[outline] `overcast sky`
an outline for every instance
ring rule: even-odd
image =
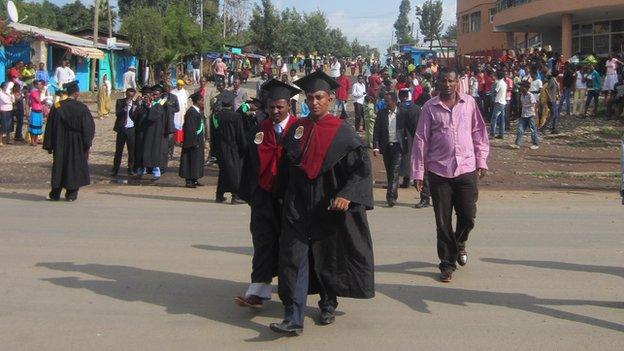
[[[361,44],[368,44],[383,50],[388,47],[392,39],[393,25],[398,15],[398,10],[401,0],[309,0],[273,0],[274,5],[280,10],[291,6],[302,12],[309,12],[320,10],[325,13],[329,21],[330,26],[340,28],[350,41],[357,37]],[[455,22],[456,0],[443,0],[444,11],[443,20],[445,27]],[[61,5],[74,0],[51,0],[51,2]],[[411,0],[412,8],[423,3],[425,0]],[[94,0],[80,0],[86,4],[93,4]],[[412,22],[414,18],[413,9],[410,15]],[[116,6],[117,0],[112,0],[112,5]]]

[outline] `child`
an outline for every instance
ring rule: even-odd
[[[530,128],[531,134],[532,145],[529,149],[534,150],[539,148],[538,144],[537,129],[535,122],[536,110],[537,101],[534,94],[528,92],[530,83],[526,82],[522,82],[520,89],[521,94],[520,99],[522,109],[520,118],[518,120],[518,126],[515,144],[511,145],[512,148],[517,149],[521,147],[525,130],[526,130],[527,126]]]

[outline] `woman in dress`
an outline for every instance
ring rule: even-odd
[[[42,133],[43,119],[43,114],[44,102],[43,97],[45,97],[43,81],[38,80],[34,82],[34,88],[28,93],[28,99],[31,110],[29,121],[28,129],[30,136],[30,146],[37,146],[39,141],[39,137]]]
[[[103,119],[108,117],[111,109],[111,99],[110,97],[112,89],[111,83],[108,79],[107,74],[104,74],[102,78],[102,83],[98,92],[98,113],[99,119]]]
[[[609,100],[611,95],[614,90],[615,85],[618,81],[617,72],[618,65],[623,63],[612,55],[609,56],[606,62],[606,74],[602,89],[602,91],[605,97],[605,100]]]

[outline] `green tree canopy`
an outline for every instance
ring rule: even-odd
[[[417,13],[420,15],[419,22],[420,31],[425,37],[433,39],[440,39],[441,34],[443,29],[442,18],[443,9],[441,0],[428,0],[423,3],[422,8],[417,8]]]
[[[411,28],[409,18],[409,14],[411,9],[411,5],[409,0],[402,0],[399,9],[399,14],[397,19],[394,24],[395,33],[398,43],[404,44],[405,43],[413,43],[414,41],[411,32]]]

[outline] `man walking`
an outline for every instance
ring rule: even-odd
[[[494,86],[493,91],[494,95],[493,97],[494,101],[494,105],[492,115],[490,136],[494,138],[495,134],[497,139],[502,139],[504,134],[505,128],[505,113],[507,101],[506,99],[507,89],[507,84],[504,79],[505,76],[503,71],[497,71],[497,79]],[[498,134],[497,131],[497,126],[498,128]]]
[[[394,207],[398,198],[399,174],[401,164],[402,154],[407,150],[407,139],[408,129],[406,123],[405,114],[398,113],[399,111],[396,92],[387,92],[384,96],[386,107],[379,112],[377,118],[373,135],[373,152],[374,156],[382,155],[387,177],[387,187],[386,198],[388,207]]]
[[[58,85],[58,89],[64,90],[66,89],[65,84],[69,83],[74,81],[76,76],[73,70],[69,66],[69,61],[65,59],[61,62],[61,66],[57,67],[54,76]]]
[[[278,167],[283,154],[282,143],[290,128],[298,119],[290,113],[290,105],[292,96],[299,94],[300,90],[286,83],[274,79],[266,83],[264,88],[268,101],[268,109],[269,117],[253,128],[252,132],[248,133],[248,146],[244,162],[239,194],[241,198],[249,204],[251,208],[250,228],[254,250],[252,265],[251,282],[245,294],[235,298],[235,303],[242,307],[260,308],[265,300],[270,300],[272,292],[271,281],[277,275],[278,267],[279,238],[281,230],[282,206],[282,199],[278,199],[277,192]]]
[[[308,292],[320,293],[320,323],[326,325],[335,322],[335,311],[338,304],[337,297],[370,298],[374,297],[374,271],[372,241],[365,211],[373,208],[371,165],[366,148],[353,129],[347,122],[329,114],[331,99],[330,92],[339,84],[320,70],[294,83],[305,91],[310,111],[309,117],[298,121],[289,130],[284,141],[284,151],[278,181],[281,193],[285,193],[279,254],[279,294],[284,306],[284,321],[269,325],[273,331],[289,335],[298,335],[302,333]],[[312,284],[309,290],[309,277]]]
[[[342,118],[347,116],[346,107],[346,103],[348,99],[348,94],[351,84],[349,79],[345,73],[346,71],[343,67],[340,71],[340,76],[336,80],[340,86],[335,90],[335,103],[334,107],[333,114]]]
[[[355,121],[355,129],[359,132],[364,132],[364,102],[366,94],[366,88],[364,82],[364,78],[361,74],[357,78],[357,82],[353,84],[351,95],[353,100],[354,107]]]
[[[485,175],[487,168],[487,159],[489,152],[489,144],[486,125],[473,98],[457,92],[458,78],[454,70],[441,71],[438,79],[439,95],[424,104],[416,132],[412,153],[412,175],[417,190],[421,192],[426,169],[432,196],[437,230],[437,249],[440,262],[440,281],[450,282],[457,263],[462,266],[467,263],[466,243],[470,232],[473,228],[476,214],[476,203],[478,195],[477,178]],[[457,223],[454,231],[451,215],[454,208],[457,216]]]
[[[126,90],[131,88],[135,90],[135,93],[137,89],[138,89],[136,81],[136,71],[135,66],[131,65],[128,69],[123,75],[122,79],[123,81],[123,90],[126,91]]]
[[[88,154],[91,147],[95,132],[95,124],[88,107],[78,100],[79,94],[78,81],[64,83],[69,99],[57,102],[51,110],[46,125],[43,148],[53,155],[51,182],[51,190],[49,194],[49,201],[59,201],[62,189],[66,189],[65,199],[71,202],[77,200],[79,188],[90,184],[90,179],[88,161]]]
[[[112,173],[113,178],[117,176],[120,168],[124,146],[127,146],[128,156],[128,164],[127,173],[131,176],[135,175],[135,153],[136,137],[135,128],[136,114],[138,105],[134,100],[136,92],[132,87],[125,90],[125,98],[116,100],[116,118],[113,130],[117,133],[114,159]]]

